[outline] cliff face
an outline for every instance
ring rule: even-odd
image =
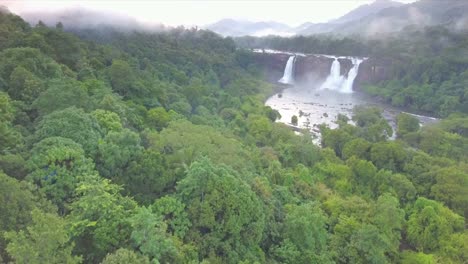
[[[387,80],[390,78],[391,71],[392,61],[391,59],[379,58],[369,58],[361,63],[358,74],[355,80],[354,85],[355,90],[361,87],[366,84],[376,84],[382,81]]]
[[[265,70],[266,77],[268,82],[276,83],[283,75],[286,64],[288,59],[289,59],[290,55],[286,54],[281,54],[277,53],[273,54],[269,53],[254,53],[255,59],[258,64],[262,66]]]
[[[330,70],[333,59],[327,57],[315,55],[309,55],[305,56],[300,56],[296,59],[295,68],[295,80],[300,83],[303,82],[323,82],[327,77],[330,73]]]
[[[329,75],[331,67],[334,59],[330,57],[321,55],[297,55],[294,67],[294,75],[296,83],[306,83],[311,84],[316,83],[319,85],[323,83]],[[353,89],[357,90],[365,84],[375,84],[388,79],[390,75],[392,61],[389,59],[383,59],[369,58],[361,63],[359,69],[358,74],[353,85]],[[271,82],[276,83],[283,75],[286,64],[291,55],[286,53],[255,53],[256,61],[265,68],[267,76],[267,80]],[[339,58],[340,66],[340,73],[346,77],[353,66],[352,60],[345,58]]]

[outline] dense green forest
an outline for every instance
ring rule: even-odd
[[[121,32],[105,29],[67,33],[61,24],[51,29],[40,23],[32,27],[15,15],[0,12],[0,262],[11,263],[379,263],[466,263],[468,259],[466,220],[468,216],[468,116],[456,111],[467,105],[460,93],[468,88],[461,58],[461,65],[434,55],[426,60],[440,60],[448,71],[439,82],[454,82],[445,88],[434,85],[435,92],[460,103],[444,110],[447,118],[436,125],[420,128],[418,120],[403,113],[398,118],[398,130],[393,132],[378,108],[361,108],[354,109],[353,124],[344,116],[338,117],[339,128],[333,130],[322,125],[322,148],[314,145],[309,134],[297,135],[284,124],[276,123],[279,113],[264,105],[264,100],[276,88],[262,80],[263,76],[249,52],[237,48],[233,39],[221,37],[209,31],[180,28],[157,33]],[[426,85],[412,78],[402,78],[408,87]],[[434,72],[427,71],[427,79],[438,78]],[[387,140],[392,133],[397,133],[397,140]],[[421,100],[439,100],[431,96]],[[373,91],[387,90],[380,86]]]
[[[382,61],[390,65],[387,70],[389,77],[379,83],[371,83],[364,87],[365,92],[379,97],[395,106],[426,113],[440,117],[446,117],[454,112],[460,112],[468,114],[468,32],[460,33],[454,32],[442,26],[435,26],[421,29],[410,27],[401,32],[372,38],[344,37],[338,37],[329,35],[299,36],[288,38],[273,36],[260,38],[250,37],[237,38],[235,43],[245,48],[268,48],[318,54],[329,54],[370,57],[378,61]]]

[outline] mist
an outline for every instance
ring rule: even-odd
[[[84,8],[75,8],[73,9],[68,9],[60,11],[42,12],[26,12],[21,14],[22,18],[32,25],[36,25],[40,21],[41,21],[48,26],[53,27],[58,23],[62,23],[65,29],[70,30],[88,29],[104,27],[105,28],[112,28],[124,31],[136,30],[151,31],[159,31],[171,28],[159,23],[141,22],[135,18],[120,13],[100,11]]]

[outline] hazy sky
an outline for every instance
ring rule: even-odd
[[[305,22],[324,22],[340,16],[361,5],[373,2],[373,0],[293,0],[289,1],[283,0],[255,0],[251,1],[245,0],[194,0],[190,1],[178,0],[133,1],[113,0],[82,1],[64,0],[47,1],[33,0],[0,0],[0,4],[6,5],[13,12],[18,14],[37,11],[50,12],[77,7],[83,7],[95,10],[102,10],[134,17],[143,22],[159,22],[169,25],[203,25],[215,22],[223,18],[231,18],[255,21],[268,21],[273,20],[295,26]],[[398,0],[402,2],[413,2],[416,0]]]

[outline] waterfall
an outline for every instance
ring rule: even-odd
[[[321,87],[321,89],[327,89],[340,91],[343,83],[344,78],[345,77],[340,75],[341,67],[340,63],[336,57],[335,58],[331,67],[330,74],[327,78],[325,82]]]
[[[337,91],[344,93],[352,93],[353,84],[356,77],[357,77],[358,73],[359,66],[363,60],[356,58],[351,58],[353,66],[349,71],[346,79],[345,76],[340,75],[341,67],[340,63],[337,57],[334,57],[334,60],[331,66],[330,73],[325,82],[321,85],[320,89],[327,89]]]
[[[352,58],[353,67],[352,67],[348,73],[348,77],[345,82],[343,86],[341,91],[345,93],[352,93],[353,91],[353,85],[354,81],[358,74],[359,65],[360,65],[363,60],[362,59]]]
[[[285,84],[293,84],[294,82],[294,69],[295,55],[291,55],[293,56],[290,56],[286,64],[283,76],[278,82]]]

